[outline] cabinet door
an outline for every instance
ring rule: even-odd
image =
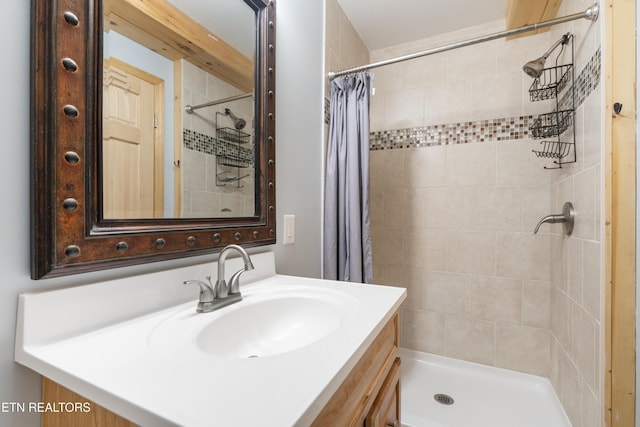
[[[71,412],[43,412],[41,424],[42,427],[138,427],[137,425],[106,409],[92,402],[46,377],[42,377],[42,400],[45,404],[49,404],[59,402],[70,402],[76,405],[83,405],[77,411]]]
[[[370,411],[365,419],[365,427],[393,427],[400,426],[400,367],[401,359],[397,357],[394,362]]]
[[[362,427],[374,404],[374,400],[379,394],[381,389],[393,366],[397,354],[398,334],[398,314],[396,313],[384,327],[331,398],[311,425],[313,427],[337,426],[342,427]]]

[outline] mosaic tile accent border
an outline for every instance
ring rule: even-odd
[[[406,148],[426,147],[434,145],[461,144],[467,143],[515,140],[530,138],[530,128],[538,116],[520,116],[458,123],[434,125],[404,129],[370,132],[370,150],[382,150]],[[576,108],[578,108],[600,83],[601,51],[599,47],[576,79]],[[565,90],[565,96],[560,100],[561,110],[563,105],[571,105],[571,91]]]
[[[577,91],[576,94],[576,106],[581,105],[592,92],[599,86],[601,79],[601,48],[599,47],[595,53],[590,59],[590,60],[583,69],[576,80]]]
[[[255,160],[255,154],[254,150],[243,147],[237,144],[231,143],[188,129],[183,129],[183,144],[184,148],[212,155],[221,155],[234,157],[243,161],[253,167]]]
[[[599,47],[598,49],[578,75],[575,82],[576,88],[575,94],[576,98],[575,101],[576,108],[579,107],[600,83],[601,67],[601,50]],[[571,108],[571,92],[566,90],[560,102],[560,109],[562,110]]]
[[[415,128],[374,132],[370,132],[370,150],[377,150],[424,147],[435,145],[461,144],[475,142],[503,141],[507,140],[524,139],[529,137],[529,129],[535,120],[535,115],[506,118],[427,126]]]

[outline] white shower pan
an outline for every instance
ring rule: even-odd
[[[558,399],[549,380],[545,378],[405,349],[400,349],[399,353],[402,359],[401,370],[401,418],[403,427],[572,427]]]

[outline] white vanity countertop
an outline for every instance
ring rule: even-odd
[[[178,319],[186,325],[207,321],[207,316],[221,316],[230,306],[211,313],[195,314],[197,288],[184,287],[181,281],[204,277],[206,270],[215,271],[215,263],[120,280],[20,296],[16,337],[16,361],[135,423],[145,426],[282,426],[308,425],[317,415],[407,295],[403,288],[365,285],[289,276],[275,275],[272,252],[252,256],[256,270],[244,274],[241,290],[246,300],[267,288],[330,289],[345,294],[346,299],[356,302],[348,317],[335,332],[311,344],[293,351],[257,358],[227,358],[215,357],[198,350],[195,340],[155,345],[158,328],[171,319]],[[87,306],[88,300],[95,303],[93,310]],[[226,261],[232,267],[237,259]]]

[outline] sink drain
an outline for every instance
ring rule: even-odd
[[[451,405],[454,403],[454,399],[450,396],[446,394],[440,394],[440,393],[434,395],[434,399],[439,403],[445,405]]]
[[[260,356],[256,355],[249,355],[248,358],[257,358]]]

